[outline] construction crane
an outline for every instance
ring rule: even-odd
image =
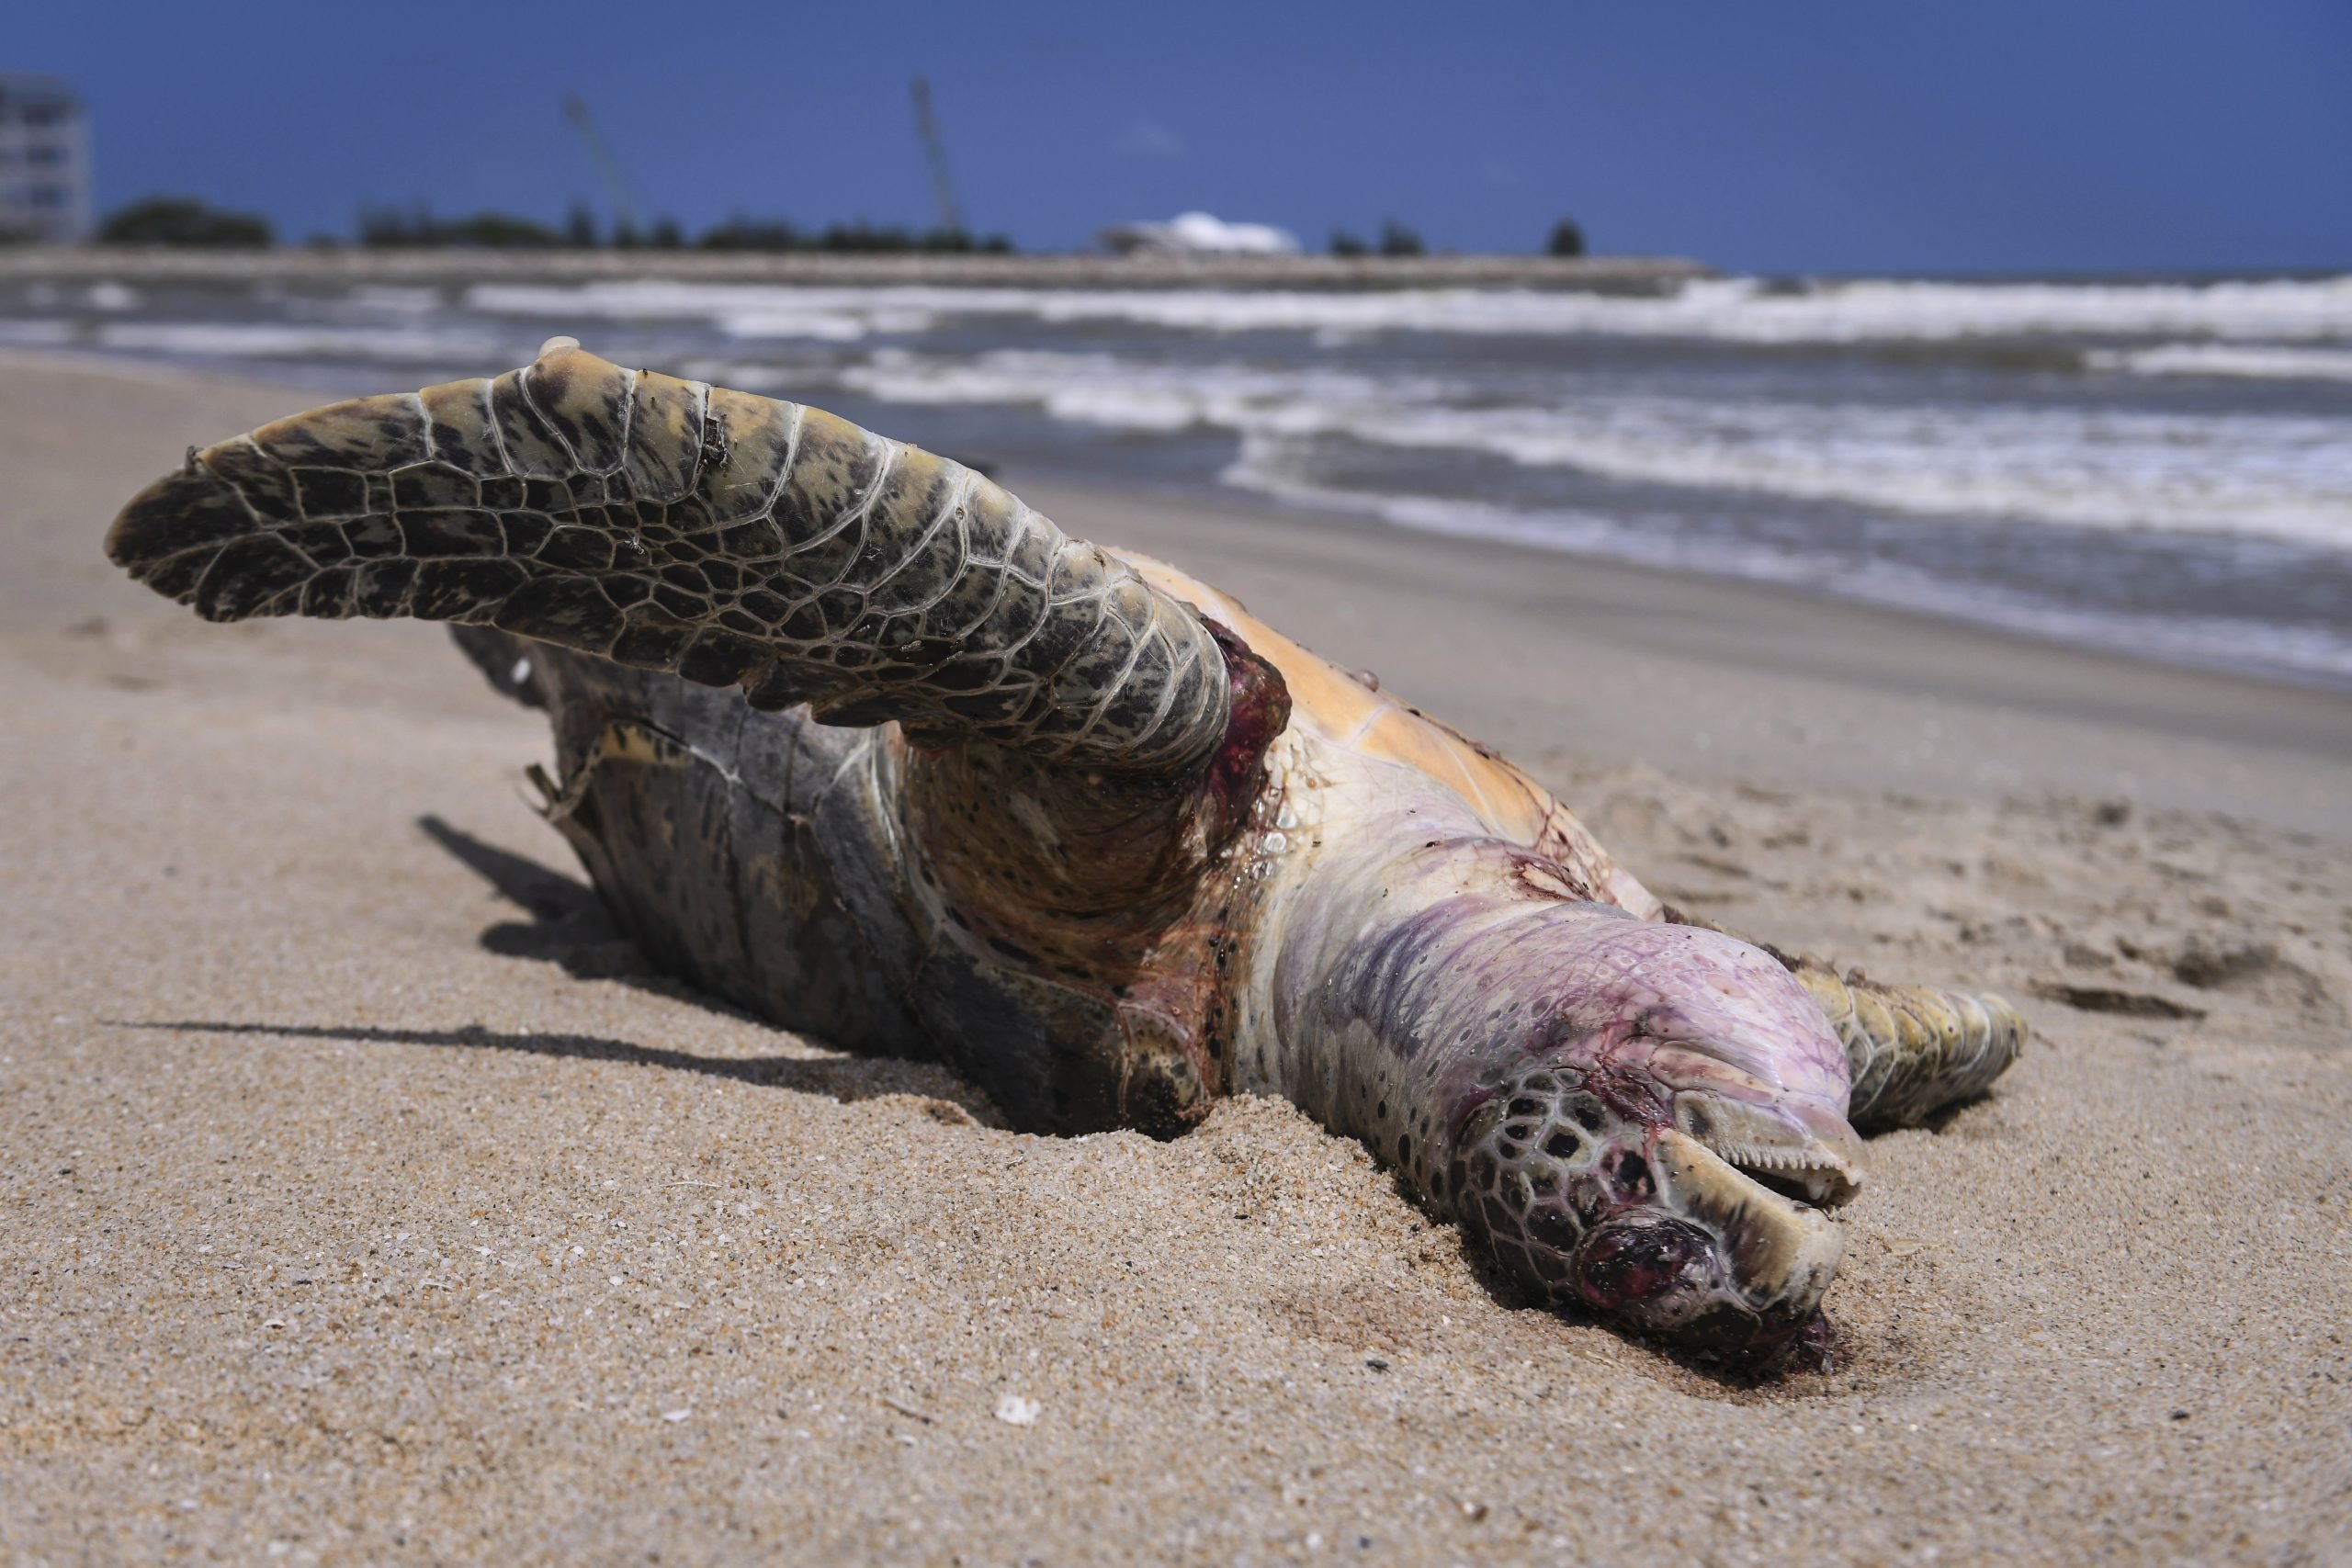
[[[919,134],[923,142],[933,181],[942,231],[959,235],[967,231],[952,183],[944,145],[934,115],[930,86],[925,77],[917,74],[910,83]]]
[[[563,113],[582,138],[605,184],[614,208],[618,234],[635,236],[641,233],[637,205],[617,164],[600,133],[582,96],[568,93],[563,103]]]

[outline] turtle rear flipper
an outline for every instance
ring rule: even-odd
[[[1868,1132],[1920,1124],[1936,1111],[1982,1094],[2022,1054],[2029,1029],[2014,1007],[1997,994],[1952,992],[1919,987],[1880,985],[1853,971],[1842,976],[1831,965],[1809,955],[1791,956],[1775,953],[1822,1008],[1846,1051],[1852,1087],[1849,1115],[1857,1128]]]
[[[108,556],[141,581],[216,621],[285,615],[420,618],[489,626],[714,686],[742,686],[753,705],[777,710],[804,701],[834,724],[899,722],[918,739],[1000,741],[1046,761],[1147,772],[1181,770],[1205,761],[1224,736],[1232,700],[1223,654],[1198,615],[1095,547],[1073,539],[982,476],[949,460],[869,434],[819,410],[615,366],[555,338],[532,366],[497,377],[333,404],[205,449],[130,502],[107,536]]]
[[[1962,993],[1921,987],[1880,984],[1807,953],[1792,953],[1672,906],[1661,906],[1660,918],[1670,923],[1698,927],[1747,940],[1786,967],[1820,1008],[1845,1052],[1851,1084],[1847,1119],[1866,1134],[1920,1124],[1935,1112],[1984,1093],[2023,1053],[2030,1029],[2011,1003],[1993,993]]]

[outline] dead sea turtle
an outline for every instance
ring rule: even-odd
[[[558,759],[545,805],[619,922],[660,968],[778,1022],[859,1050],[946,1058],[1030,1130],[1183,1129],[1226,1092],[1274,1092],[1372,1149],[1428,1207],[1462,1224],[1527,1289],[1721,1354],[1758,1356],[1815,1324],[1842,1245],[1826,1210],[1856,1192],[1863,1128],[1910,1122],[1990,1083],[2019,1051],[2024,1026],[2002,1000],[1875,985],[1744,942],[1661,905],[1560,805],[1509,763],[1284,638],[1217,592],[1159,562],[1077,542],[976,472],[808,408],[614,366],[557,338],[520,371],[321,408],[198,452],[121,513],[107,548],[132,576],[213,620],[288,615],[443,619],[501,687],[549,713]]]

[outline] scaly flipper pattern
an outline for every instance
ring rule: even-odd
[[[807,701],[829,723],[900,722],[917,740],[988,739],[1051,761],[1136,771],[1177,770],[1205,758],[1224,734],[1231,699],[1221,649],[1195,613],[961,465],[869,434],[819,410],[612,365],[556,338],[532,366],[504,375],[331,405],[207,448],[130,502],[107,536],[108,556],[141,581],[216,621],[270,615],[413,617],[501,629],[715,686],[742,686],[754,706],[774,710]]]
[[[1863,1132],[1917,1125],[1937,1111],[1983,1093],[2021,1054],[2029,1030],[2012,1005],[1997,995],[1877,984],[1852,971],[1841,976],[1831,965],[1809,955],[1791,956],[1775,952],[1824,1011],[1845,1048],[1851,1081],[1849,1119]]]

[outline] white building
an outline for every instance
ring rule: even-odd
[[[1202,211],[1192,211],[1166,222],[1135,222],[1102,230],[1097,239],[1105,248],[1120,254],[1282,255],[1297,254],[1302,249],[1296,238],[1286,231],[1264,224],[1227,222]]]
[[[51,77],[0,73],[0,241],[72,243],[89,238],[93,221],[87,124],[80,102],[69,89]]]

